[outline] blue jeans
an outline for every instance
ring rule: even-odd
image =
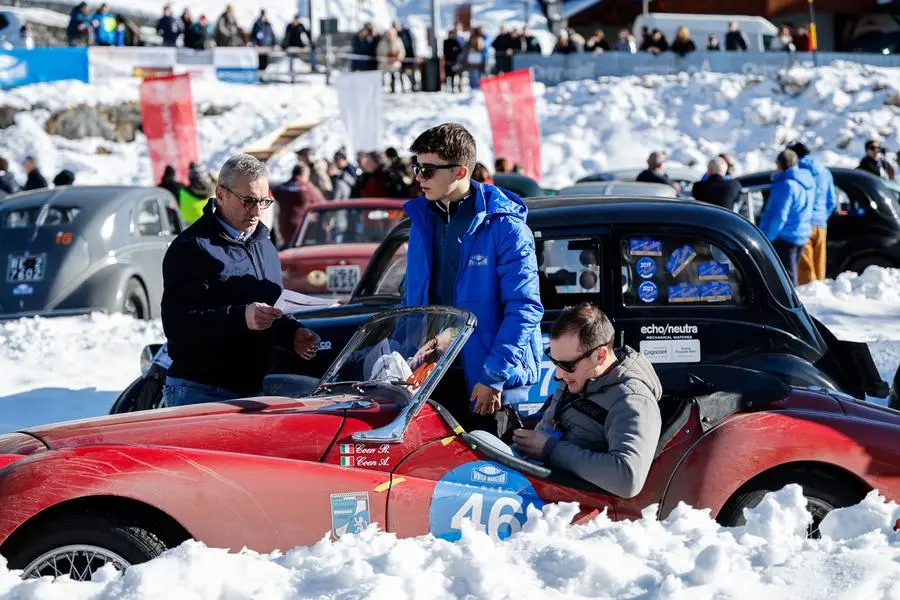
[[[239,395],[229,390],[184,379],[167,376],[163,392],[163,401],[160,407],[172,407],[214,402],[222,402],[247,397],[247,395]],[[311,394],[318,382],[315,378],[296,375],[269,375],[264,378],[261,391],[253,395],[274,396],[285,396],[297,398],[304,397]]]

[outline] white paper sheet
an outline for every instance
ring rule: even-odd
[[[335,299],[329,298],[317,298],[289,290],[284,289],[276,302],[274,306],[287,314],[308,311],[320,308],[338,306],[339,304]]]

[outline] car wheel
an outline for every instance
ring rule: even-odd
[[[876,266],[888,268],[896,266],[888,259],[882,256],[874,255],[858,259],[852,262],[847,270],[862,274],[868,266]]]
[[[6,552],[10,568],[23,570],[22,579],[67,575],[77,581],[89,581],[96,570],[107,564],[111,564],[118,570],[123,570],[130,566],[151,560],[167,549],[165,543],[152,533],[138,526],[99,516],[87,515],[54,520],[31,533],[16,546]]]
[[[756,482],[752,481],[739,490],[725,505],[716,519],[722,525],[731,527],[744,525],[746,521],[743,512],[745,508],[754,508],[761,502],[766,493],[779,490],[790,483],[800,484],[807,499],[807,509],[813,518],[806,535],[811,538],[820,538],[819,526],[826,515],[834,509],[855,505],[863,499],[868,491],[860,484],[848,485],[846,481],[830,473],[813,470],[798,469],[782,473]]]
[[[149,311],[149,301],[142,285],[137,279],[133,278],[129,280],[125,290],[121,312],[134,318],[140,320],[146,320],[150,318]]]

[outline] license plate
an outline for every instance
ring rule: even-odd
[[[9,255],[8,259],[7,278],[7,282],[34,282],[43,280],[45,275],[46,259],[46,253],[37,254]]]
[[[349,266],[330,266],[326,268],[327,276],[327,290],[335,292],[352,292],[358,282],[359,276],[359,267],[355,265]]]

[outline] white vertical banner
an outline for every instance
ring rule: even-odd
[[[381,71],[366,71],[342,74],[336,83],[339,100],[340,117],[346,129],[348,136],[347,151],[348,157],[354,156],[356,152],[380,150],[382,146],[383,110],[383,88]]]

